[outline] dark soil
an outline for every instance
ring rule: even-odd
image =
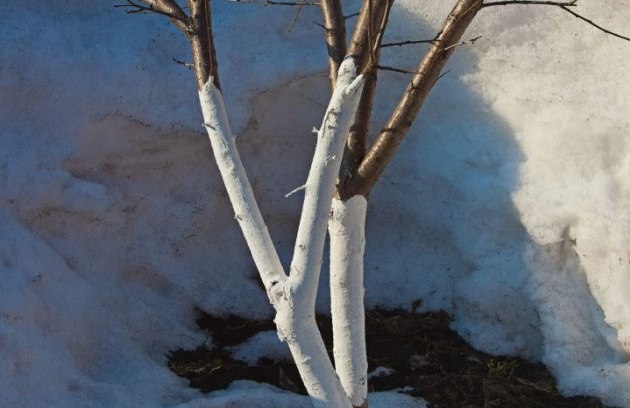
[[[606,408],[600,401],[592,397],[562,397],[557,391],[554,378],[543,365],[530,363],[520,359],[508,357],[494,357],[475,350],[449,328],[450,320],[447,314],[439,312],[418,314],[400,310],[392,311],[375,310],[368,313],[366,322],[369,370],[384,366],[394,370],[392,374],[371,379],[369,391],[381,391],[404,387],[410,395],[424,398],[432,408]],[[169,366],[173,372],[190,380],[190,385],[205,392],[225,388],[234,380],[246,379],[273,384],[278,387],[301,393],[305,391],[293,362],[259,361],[258,366],[250,366],[232,358],[227,348],[238,344],[260,331],[273,330],[275,325],[270,321],[250,321],[235,317],[221,318],[204,315],[198,319],[198,324],[212,335],[215,347],[211,350],[202,346],[194,350],[179,350],[171,353]],[[318,317],[318,323],[331,354],[331,323],[328,317]]]

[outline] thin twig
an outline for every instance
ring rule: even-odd
[[[377,65],[375,68],[386,71],[388,71],[405,74],[410,74],[414,75],[418,73],[420,71],[412,71],[394,67],[389,66]],[[445,76],[451,72],[452,71],[448,70],[439,75],[435,82]]]
[[[343,17],[345,20],[353,18],[359,16],[360,12],[355,12],[357,13],[353,13],[348,15],[343,16]]]
[[[444,51],[448,51],[449,49],[465,45],[471,45],[473,44],[483,36],[478,36],[471,39],[454,44],[444,48]]]
[[[287,34],[291,32],[296,23],[300,13],[305,5],[305,1],[301,1],[298,5],[298,7],[293,16],[289,24],[285,30],[285,34]]]
[[[186,67],[191,70],[193,69],[194,65],[195,64],[185,62],[184,60],[179,60],[175,58],[172,58],[172,60],[176,63],[180,65],[182,65]]]
[[[128,4],[117,4],[112,7],[117,8],[128,8],[131,10],[125,10],[126,15],[127,14],[150,13],[154,13],[166,16],[170,18],[178,20],[183,22],[187,22],[182,17],[157,8],[151,4],[146,6],[139,4],[132,0],[126,0]]]
[[[382,21],[378,29],[377,35],[372,47],[371,53],[374,56],[376,55],[381,45],[384,34],[389,20],[389,16],[394,0],[388,0],[386,3]],[[376,63],[377,58],[374,57],[374,60]]]
[[[247,4],[253,4],[263,6],[294,6],[298,7],[309,6],[319,6],[319,2],[303,1],[304,2],[296,1],[298,2],[289,1],[267,0],[224,0],[229,2]]]
[[[436,40],[434,39],[430,39],[432,40],[410,40],[398,42],[386,43],[381,45],[381,48],[400,46],[418,44],[434,44]]]
[[[133,0],[126,0],[127,4],[118,4],[113,6],[116,8],[130,8],[124,12],[128,14],[151,13],[156,13],[167,17],[181,30],[187,34],[190,30],[190,22],[187,16],[175,2],[171,0],[141,0],[146,6],[138,3]]]
[[[561,7],[573,7],[577,6],[577,0],[558,2],[560,1],[550,1],[528,0],[510,0],[506,1],[499,1],[484,3],[482,7],[483,8],[494,6],[517,5],[545,5]]]
[[[298,187],[292,190],[286,194],[284,195],[286,196],[283,197],[288,198],[294,194],[298,192],[306,189],[306,184],[303,185]]]
[[[597,24],[591,20],[571,10],[565,6],[561,6],[560,8],[577,18],[583,21],[601,31],[605,33],[615,37],[626,41],[630,41],[630,38],[619,34],[604,28]]]
[[[519,5],[540,5],[555,6],[557,7],[597,29],[607,34],[626,41],[630,41],[630,37],[625,36],[604,28],[593,21],[570,9],[570,7],[576,7],[579,0],[565,1],[563,2],[553,1],[517,0],[509,0],[507,1],[496,1],[488,3],[484,3],[482,7],[483,8],[494,6]]]
[[[388,71],[405,74],[416,74],[419,72],[417,71],[412,71],[394,67],[381,65],[375,65],[375,68],[381,70]]]

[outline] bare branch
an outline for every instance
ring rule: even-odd
[[[387,122],[381,131],[375,142],[363,159],[357,171],[347,183],[343,193],[346,198],[359,194],[367,196],[389,162],[414,121],[428,94],[438,79],[443,68],[458,44],[467,28],[483,5],[483,0],[458,0],[455,6],[446,19],[439,34],[425,54],[405,91]],[[405,70],[389,69],[398,72]]]
[[[358,12],[354,13],[348,15],[345,15],[344,18],[345,20],[353,18],[359,16],[360,13]]]
[[[369,126],[377,80],[377,72],[375,68],[380,58],[380,45],[387,23],[393,0],[365,0],[358,19],[348,51],[348,55],[356,59],[358,69],[362,71],[365,78],[365,82],[358,108],[350,131],[347,140],[339,176],[339,183],[337,187],[337,196],[345,198],[345,184],[357,170],[365,155]],[[375,31],[377,36],[371,36]]]
[[[412,71],[394,67],[381,65],[376,65],[375,68],[381,70],[388,71],[405,74],[416,74],[419,72],[417,71]]]
[[[172,58],[173,62],[174,62],[180,65],[184,66],[189,69],[192,70],[193,70],[194,66],[194,64],[188,63],[182,60],[179,60],[175,58]]]
[[[372,48],[371,52],[372,58],[375,65],[377,62],[375,56],[379,53],[384,35],[389,19],[389,17],[394,0],[388,0],[385,5],[385,9],[382,17],[380,20],[380,24],[375,38],[372,44]],[[375,23],[379,21],[376,19]]]
[[[570,9],[565,6],[563,6],[560,8],[577,18],[605,33],[615,37],[626,41],[630,41],[630,38],[619,34],[604,28],[591,20],[577,13]]]
[[[562,2],[554,1],[514,0],[510,0],[508,1],[496,1],[483,4],[482,8],[485,8],[493,6],[520,5],[540,5],[555,6],[559,8],[591,26],[607,34],[626,41],[630,41],[630,37],[625,36],[607,29],[599,25],[593,21],[574,11],[569,7],[577,7],[578,0],[566,1]]]
[[[404,74],[412,74],[414,75],[418,73],[418,71],[412,71],[394,67],[378,65],[376,68],[381,70]],[[436,81],[436,82],[440,79],[447,75],[452,71],[448,70],[439,75]]]
[[[298,2],[288,1],[266,0],[227,0],[225,1],[236,3],[249,4],[253,4],[263,6],[295,6],[299,7],[308,6],[317,6],[321,4],[319,2],[303,1],[305,2],[296,1]]]
[[[177,3],[173,0],[139,0],[146,4],[145,6],[133,0],[126,0],[127,4],[114,5],[115,8],[129,8],[126,12],[127,14],[146,13],[155,13],[168,17],[175,26],[182,31],[188,34],[191,28],[189,19]]]
[[[361,71],[365,69],[374,45],[372,33],[381,27],[387,3],[392,0],[364,0],[355,28],[353,35],[350,41],[347,54],[356,60],[358,69]]]
[[[478,36],[468,40],[457,43],[444,48],[444,51],[451,50],[449,49],[454,48],[465,45],[472,45],[478,40],[482,38],[482,36]]]
[[[298,4],[298,7],[293,16],[289,24],[285,30],[286,35],[287,34],[291,32],[297,21],[300,13],[305,5],[305,4],[301,3],[303,4]]]
[[[518,5],[546,5],[562,7],[572,7],[577,6],[577,0],[558,2],[560,1],[549,1],[527,0],[509,0],[507,1],[497,1],[483,4],[482,8],[493,6]]]
[[[381,48],[393,47],[409,45],[422,44],[431,44],[435,43],[435,39],[430,39],[432,40],[410,40],[398,42],[386,43],[381,45]]]
[[[211,78],[215,86],[220,90],[220,85],[216,55],[212,30],[212,21],[210,4],[208,0],[188,0],[188,4],[191,14],[192,25],[194,31],[189,37],[192,50],[194,69],[198,89],[202,89],[208,80]]]
[[[334,89],[337,77],[339,67],[346,53],[346,34],[345,21],[342,8],[341,0],[321,0],[320,5],[324,23],[326,41],[328,52],[329,78],[331,89]]]

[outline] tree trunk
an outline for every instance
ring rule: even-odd
[[[315,321],[315,303],[327,226],[333,192],[343,153],[345,138],[349,130],[358,105],[364,78],[357,75],[353,59],[348,59],[341,63],[337,89],[332,96],[318,135],[318,140],[306,185],[306,191],[291,268],[291,275],[287,278],[256,202],[230,129],[221,92],[210,77],[199,93],[204,121],[220,172],[238,221],[272,303],[277,312],[275,321],[280,339],[287,342],[307,390],[317,408],[351,408],[351,404],[331,363]]]
[[[330,285],[335,367],[345,391],[354,407],[367,407],[367,371],[368,367],[366,350],[363,273],[363,261],[365,245],[365,226],[367,203],[365,197],[358,195],[344,201],[333,197],[331,215],[328,226],[330,241]]]
[[[287,278],[257,204],[250,184],[239,156],[234,137],[231,131],[221,92],[210,77],[198,93],[204,119],[204,124],[210,140],[215,158],[237,219],[271,302],[275,306],[282,293],[282,284]]]

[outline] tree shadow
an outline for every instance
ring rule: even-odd
[[[413,127],[370,197],[367,226],[366,269],[367,307],[389,306],[408,308],[414,300],[421,299],[424,310],[445,310],[455,317],[454,327],[475,345],[497,353],[511,353],[538,350],[540,342],[536,310],[522,290],[527,269],[521,256],[521,245],[527,238],[511,198],[518,183],[518,167],[523,158],[508,126],[462,78],[475,69],[475,57],[463,47],[456,52],[446,69],[451,72],[438,81]],[[253,117],[238,141],[260,203],[285,264],[289,262],[301,204],[301,193],[287,199],[283,195],[304,183],[315,139],[311,129],[318,126],[328,97],[326,75],[322,73],[293,80],[279,87],[262,93],[255,98]],[[374,110],[373,133],[379,129],[408,81],[409,76],[381,71]],[[383,55],[383,65],[394,59],[398,63],[419,59],[425,47],[386,49]],[[392,21],[400,21],[395,32],[396,38],[416,38],[410,30],[418,25],[400,12]],[[329,309],[326,265],[320,287],[319,312]],[[414,57],[399,57],[400,52]]]

